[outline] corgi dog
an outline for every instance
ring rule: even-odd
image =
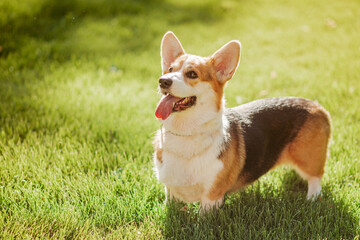
[[[314,199],[320,194],[322,177],[327,156],[329,140],[331,133],[331,122],[329,113],[318,103],[303,98],[291,97],[263,99],[247,103],[234,108],[225,108],[224,91],[225,84],[232,78],[239,64],[241,45],[239,41],[230,41],[208,58],[187,54],[176,36],[171,32],[166,32],[161,43],[161,57],[162,75],[159,80],[159,89],[163,96],[157,106],[155,114],[162,124],[154,140],[154,159],[157,178],[165,185],[166,200],[176,199],[185,202],[200,201],[201,207],[204,211],[218,207],[222,204],[225,194],[236,191],[252,183],[271,169],[282,164],[291,165],[308,183],[307,199]]]

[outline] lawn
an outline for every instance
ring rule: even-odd
[[[327,1],[243,0],[205,1],[175,0],[58,0],[1,0],[0,5],[0,239],[256,239],[360,239],[360,4],[359,0]],[[237,72],[225,91],[228,108],[260,98],[280,96],[300,96],[319,101],[332,114],[333,132],[321,199],[313,202],[305,201],[307,185],[289,168],[280,168],[265,175],[258,182],[238,193],[227,196],[223,208],[206,216],[199,216],[197,203],[188,205],[186,211],[179,211],[185,204],[175,203],[168,207],[164,206],[164,190],[153,174],[152,151],[152,138],[159,125],[154,115],[156,105],[160,97],[156,88],[161,71],[159,50],[162,36],[168,30],[175,32],[188,52],[202,56],[210,55],[228,41],[238,39],[242,44],[242,58]]]

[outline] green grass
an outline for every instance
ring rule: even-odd
[[[356,0],[333,1],[235,0],[218,1],[132,0],[73,0],[52,1],[48,0],[2,0],[0,4],[0,239],[103,239],[360,239],[360,150],[360,2]],[[227,196],[224,207],[205,217],[198,216],[198,204],[189,204],[186,212],[178,210],[184,205],[176,203],[169,207],[164,206],[163,186],[157,181],[153,173],[151,140],[159,124],[153,115],[159,96],[156,91],[160,68],[159,44],[163,35],[169,29],[176,33],[189,53],[208,56],[229,40],[238,39],[242,42],[242,57],[240,67],[226,90],[228,108],[259,98],[278,96],[301,96],[319,101],[331,113],[333,121],[333,136],[330,148],[330,155],[323,180],[323,195],[321,201],[309,202],[305,200],[306,184],[291,169],[280,168],[264,176],[255,184],[241,192]]]

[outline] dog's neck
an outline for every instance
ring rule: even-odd
[[[182,137],[191,136],[193,137],[197,135],[205,135],[210,133],[216,131],[223,129],[223,120],[225,108],[225,98],[222,99],[222,103],[220,109],[214,103],[216,100],[214,95],[210,93],[205,93],[207,94],[200,97],[199,96],[196,108],[192,109],[185,110],[184,112],[171,114],[165,121],[162,121],[164,131],[168,132],[176,136]]]
[[[194,117],[190,117],[186,116],[182,117],[178,116],[170,118],[162,123],[162,127],[164,132],[169,133],[176,136],[183,137],[193,137],[199,135],[210,134],[215,131],[223,129],[223,112],[222,110],[216,113],[206,113],[207,116],[202,115]]]
[[[213,118],[206,122],[199,124],[195,125],[195,128],[190,128],[195,131],[189,131],[181,132],[181,128],[174,129],[177,131],[175,131],[172,129],[168,129],[165,124],[161,126],[160,145],[162,147],[167,151],[168,151],[180,158],[188,160],[205,153],[207,151],[211,148],[215,151],[221,151],[216,147],[214,148],[213,146],[221,146],[221,142],[225,141],[226,136],[229,123],[227,119],[224,115],[220,114],[215,118]]]
[[[207,135],[212,135],[214,131],[215,132],[219,131],[223,129],[223,123],[218,122],[218,124],[214,125],[216,124],[204,123],[207,124],[215,126],[207,131],[202,131],[185,134],[174,132],[172,130],[168,130],[163,127],[163,124],[161,124],[161,132],[162,130],[163,134],[168,133],[175,136],[179,137],[190,138],[198,136]]]

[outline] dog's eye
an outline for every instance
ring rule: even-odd
[[[192,78],[193,79],[198,78],[198,76],[196,72],[194,71],[190,71],[186,73],[186,75],[188,78]]]
[[[171,67],[167,70],[170,72],[174,71],[173,70],[173,67]]]

